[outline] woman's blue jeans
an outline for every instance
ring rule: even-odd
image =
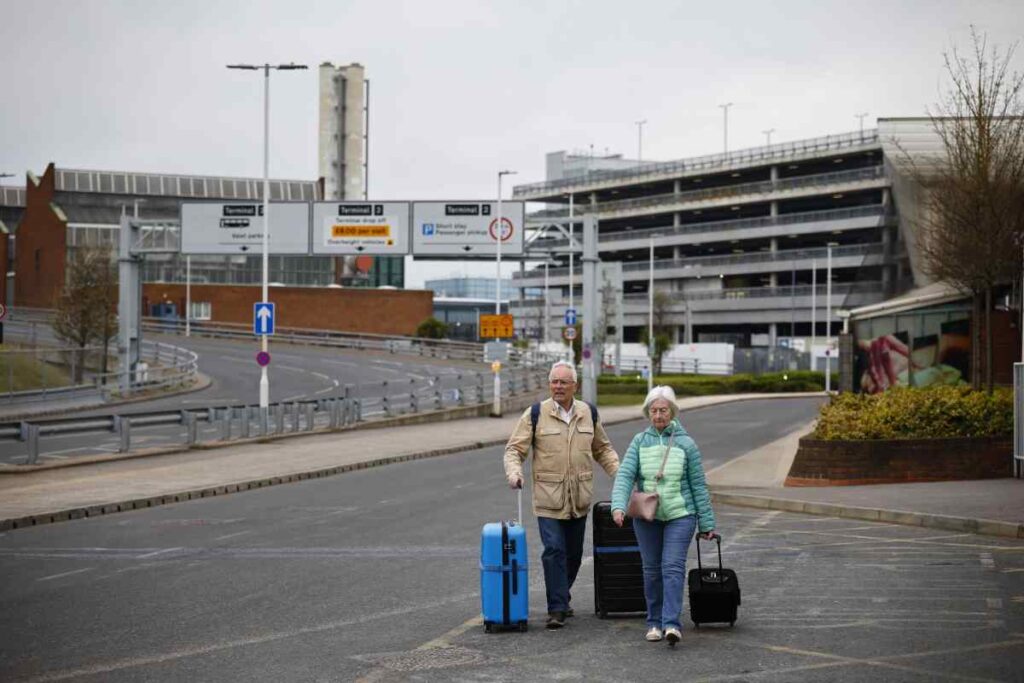
[[[681,629],[680,619],[685,581],[685,566],[689,544],[694,535],[696,527],[696,515],[690,515],[665,522],[657,520],[650,522],[634,518],[633,523],[642,558],[645,595],[647,606],[647,626],[663,629],[673,627]]]

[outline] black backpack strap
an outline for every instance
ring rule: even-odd
[[[588,407],[589,405],[592,421],[595,425],[598,423],[599,417],[598,411],[595,405],[587,402]]]
[[[536,428],[539,420],[540,410],[541,404],[538,402],[532,404],[530,409],[531,427],[531,445],[535,439]]]

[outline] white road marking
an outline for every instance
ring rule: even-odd
[[[135,559],[145,559],[172,552],[184,549],[181,547],[174,547],[172,548],[166,548],[155,551],[145,554],[137,556]]]
[[[91,571],[93,567],[84,568],[70,571],[43,577],[36,579],[37,582],[47,581],[58,578]]]
[[[247,530],[224,535],[214,538],[215,541],[225,540],[231,538],[253,533],[253,530]]]

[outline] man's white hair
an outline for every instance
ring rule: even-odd
[[[564,360],[560,360],[553,363],[549,372],[549,381],[552,379],[555,369],[561,367],[567,367],[571,372],[572,380],[575,384],[578,381],[577,372],[574,365]]]
[[[659,386],[655,386],[646,396],[642,409],[644,417],[650,419],[650,407],[653,402],[659,400],[663,400],[668,403],[671,415],[673,419],[678,415],[678,407],[676,403],[676,397],[671,386],[663,385]]]

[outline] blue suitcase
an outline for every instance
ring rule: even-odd
[[[515,628],[524,633],[528,627],[528,575],[526,533],[520,522],[486,523],[482,529],[480,563],[482,613],[485,631],[489,633],[502,628]],[[521,514],[521,494],[520,490],[520,518]]]

